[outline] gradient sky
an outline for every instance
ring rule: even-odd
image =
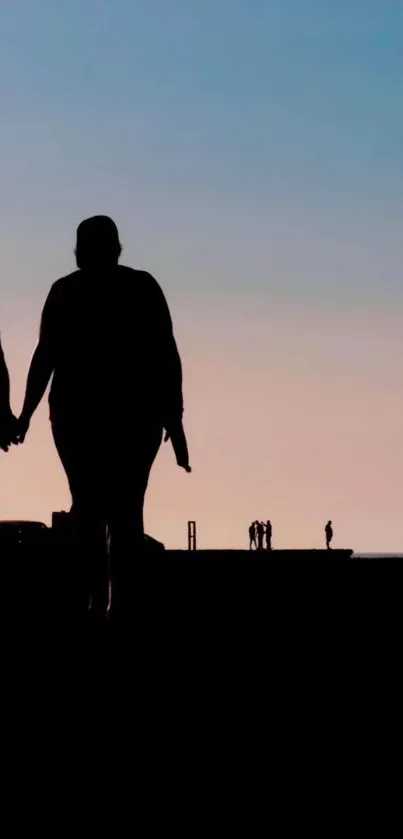
[[[320,547],[327,518],[334,519],[335,544],[370,551],[395,551],[403,547],[403,286],[402,282],[403,138],[403,6],[400,0],[179,0],[72,0],[62,5],[49,0],[2,0],[0,16],[0,173],[1,335],[12,381],[12,406],[18,413],[44,300],[52,281],[74,268],[74,233],[79,220],[94,213],[112,214],[120,229],[126,263],[152,271],[168,296],[184,366],[186,421],[194,473],[189,476],[177,468],[167,445],[154,466],[146,507],[146,529],[169,546],[185,547],[187,518],[197,519],[200,547],[243,546],[250,519],[271,517],[278,547]],[[49,522],[52,510],[69,508],[68,486],[52,445],[45,400],[35,417],[25,445],[1,457],[0,516],[36,518]],[[124,442],[116,444],[116,457],[124,457]],[[122,394],[123,414],[131,394]]]

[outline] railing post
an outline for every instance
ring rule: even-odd
[[[188,521],[188,550],[196,551],[196,521]]]

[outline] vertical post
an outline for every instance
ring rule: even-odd
[[[196,521],[188,521],[188,550],[196,551]]]

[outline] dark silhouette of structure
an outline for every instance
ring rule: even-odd
[[[106,582],[108,565],[106,527],[109,535],[112,582],[112,612],[119,614],[126,611],[132,594],[133,557],[144,549],[143,507],[150,471],[166,431],[165,439],[171,439],[178,463],[189,472],[188,452],[183,427],[182,367],[174,336],[170,311],[160,286],[149,273],[120,265],[121,246],[116,225],[108,216],[96,216],[83,221],[78,228],[75,254],[78,270],[56,281],[50,289],[42,314],[39,339],[29,370],[23,407],[18,423],[20,443],[24,440],[32,417],[52,377],[49,400],[51,425],[55,444],[66,473],[72,497],[76,545],[80,545],[83,573],[83,602],[103,614],[108,595]]]
[[[196,551],[197,549],[196,522],[197,521],[188,521],[188,550],[191,551],[191,550]]]
[[[325,527],[325,531],[326,547],[328,550],[331,549],[331,542],[333,538],[333,534],[332,521],[329,520],[326,525]]]
[[[61,540],[67,538],[71,535],[72,529],[72,517],[70,513],[65,511],[52,512],[52,530]]]
[[[10,406],[10,383],[8,369],[6,363],[2,346],[0,341],[0,449],[7,452],[11,444],[17,442],[17,421],[12,412]]]
[[[256,522],[252,522],[248,529],[249,535],[249,549],[251,550],[254,548],[252,547],[257,548],[256,539]]]
[[[0,523],[0,548],[2,552],[6,550],[15,549],[21,550],[28,549],[37,549],[42,552],[48,547],[50,530],[43,522],[26,520],[2,520]]]
[[[266,544],[266,549],[271,551],[272,547],[272,525],[270,520],[267,520],[265,528]]]

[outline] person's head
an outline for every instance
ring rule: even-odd
[[[77,235],[75,253],[78,268],[94,267],[111,267],[117,264],[122,250],[116,225],[109,216],[97,215],[89,218],[81,222],[77,229]]]

